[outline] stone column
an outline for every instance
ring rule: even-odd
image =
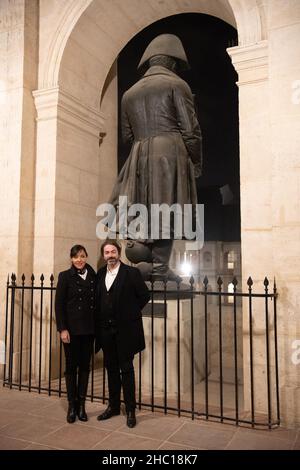
[[[241,228],[242,262],[243,281],[250,275],[254,276],[254,280],[262,280],[266,274],[273,274],[272,243],[272,214],[271,210],[272,194],[272,184],[270,138],[269,103],[268,74],[268,41],[261,41],[260,43],[250,46],[229,48],[228,52],[239,77],[238,85],[239,89],[240,155]],[[255,273],[252,271],[255,266]]]
[[[247,280],[250,275],[254,281],[253,292],[264,293],[263,279],[267,275],[272,282],[274,273],[273,262],[272,223],[272,162],[270,144],[270,114],[269,91],[269,63],[268,41],[262,41],[256,44],[249,46],[229,48],[228,51],[238,75],[239,97],[240,147],[241,240],[242,272],[243,291],[247,290]],[[266,350],[264,299],[254,301],[253,311],[254,385],[254,402],[256,410],[266,413],[267,407]],[[245,408],[249,410],[250,404],[249,348],[248,301],[244,301],[243,306],[243,323],[244,333],[243,356],[244,392]],[[271,321],[271,335],[274,331],[274,322]],[[271,372],[274,378],[274,367]]]
[[[37,138],[35,236],[34,265],[35,273],[43,273],[47,278],[52,272],[56,273],[68,266],[69,262],[69,251],[72,244],[79,243],[85,244],[89,253],[91,264],[95,266],[96,248],[96,208],[98,204],[98,193],[100,184],[99,151],[99,134],[104,134],[103,115],[97,110],[87,106],[69,93],[56,87],[50,89],[34,91],[34,95],[37,112]]]
[[[285,424],[300,425],[300,350],[299,346],[300,334],[300,272],[299,268],[300,262],[300,59],[300,2],[289,0],[278,0],[272,3],[269,16],[270,69],[270,144],[272,155],[272,205],[274,273],[277,281],[279,294],[278,303],[278,315],[281,405],[281,412]]]
[[[99,182],[99,195],[98,200],[99,204],[107,202],[111,194],[118,172],[118,96],[117,61],[115,61],[110,70],[103,87],[100,108],[101,112],[105,117],[105,134],[100,145],[99,154],[99,173],[100,177]],[[123,244],[124,248],[122,250],[122,258],[126,263],[125,254],[125,244]],[[100,252],[100,247],[103,240],[98,240],[98,255]]]
[[[0,211],[0,245],[2,256],[0,275],[0,341],[4,339],[5,287],[8,273],[15,272],[19,279],[23,272],[28,276],[32,271],[33,249],[34,180],[35,148],[35,111],[31,91],[37,86],[38,42],[38,0],[19,0],[8,2],[1,2],[0,13],[0,67],[1,71],[0,92],[0,138],[1,160]],[[19,336],[16,330],[16,342]]]
[[[37,90],[33,92],[37,111],[37,149],[36,174],[35,221],[34,272],[38,277],[42,272],[45,277],[45,284],[49,284],[49,276],[54,273],[56,282],[58,272],[67,269],[70,262],[69,255],[70,247],[77,243],[83,244],[87,249],[90,259],[90,264],[96,267],[96,208],[99,202],[98,193],[100,184],[99,151],[99,133],[104,134],[103,115],[97,110],[87,106],[69,93],[55,87],[49,89]],[[47,366],[49,358],[49,300],[45,293],[45,306],[43,331],[44,335],[43,346],[43,376],[47,376]],[[58,342],[56,336],[56,329],[52,323],[53,333],[52,355],[53,374],[58,367]],[[36,355],[39,348],[39,316],[35,322],[34,350]]]

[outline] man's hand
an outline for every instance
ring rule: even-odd
[[[60,337],[63,343],[70,343],[70,338],[69,331],[67,330],[62,330],[60,334]]]

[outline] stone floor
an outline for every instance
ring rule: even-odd
[[[40,395],[35,392],[19,391],[0,386],[0,450],[58,450],[62,449],[79,450],[193,450],[249,449],[284,450],[300,449],[300,430],[279,428],[271,430],[259,430],[227,424],[203,421],[198,419],[193,421],[187,417],[178,417],[157,412],[141,411],[137,413],[137,425],[133,430],[126,427],[125,416],[118,416],[104,422],[98,422],[95,417],[106,407],[101,403],[87,403],[87,408],[89,420],[86,424],[78,421],[71,425],[66,423],[65,417],[67,404],[65,398],[59,398],[54,396]]]

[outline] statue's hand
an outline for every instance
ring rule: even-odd
[[[194,172],[195,178],[199,178],[202,174],[202,167],[200,163],[196,163],[195,165],[194,163]]]

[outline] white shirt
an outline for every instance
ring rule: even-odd
[[[86,280],[87,274],[87,268],[84,274],[82,274],[78,273],[80,277],[84,280]]]
[[[107,291],[110,289],[118,273],[120,266],[121,263],[119,263],[119,264],[115,269],[111,270],[107,267],[106,275],[105,279],[105,283]]]

